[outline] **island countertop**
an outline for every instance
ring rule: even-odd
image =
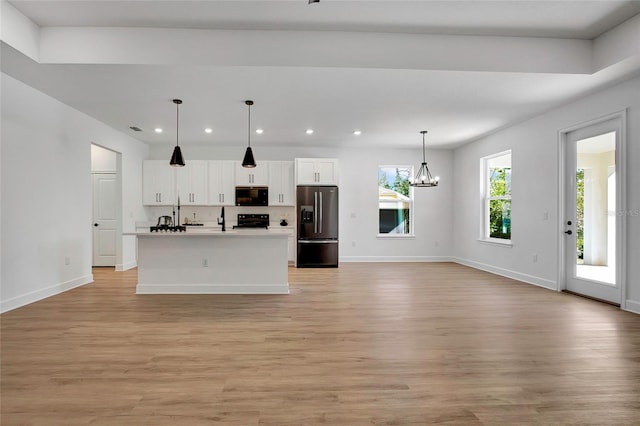
[[[238,229],[222,231],[220,229],[205,228],[201,229],[188,229],[182,232],[164,231],[153,232],[149,231],[123,232],[123,235],[144,236],[173,237],[220,237],[231,236],[236,237],[241,236],[279,238],[286,238],[291,234],[291,230],[283,229]]]

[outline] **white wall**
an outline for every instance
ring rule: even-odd
[[[438,188],[415,188],[415,239],[378,239],[378,202],[377,169],[379,165],[413,165],[416,171],[422,159],[422,154],[419,133],[416,132],[416,149],[360,149],[292,147],[265,148],[252,144],[257,163],[263,160],[292,160],[297,157],[326,157],[339,159],[340,215],[339,232],[341,261],[408,261],[448,259],[452,252],[452,191],[453,187],[452,150],[428,150],[427,154],[430,170],[442,178]],[[245,146],[232,147],[183,146],[185,161],[191,159],[242,160]],[[170,159],[171,147],[151,148],[150,159]],[[147,208],[149,220],[154,221],[158,215],[158,208]],[[220,208],[212,208],[216,215]]]
[[[91,169],[92,173],[117,173],[117,153],[113,151],[104,148],[97,145],[91,144]]]
[[[637,188],[640,181],[640,118],[640,78],[635,78],[576,101],[457,149],[454,153],[453,166],[455,171],[454,220],[453,236],[455,257],[460,262],[554,289],[557,289],[558,243],[561,237],[558,211],[558,131],[627,108],[627,157],[620,160],[627,162],[627,212],[618,212],[627,216],[627,288],[626,301],[627,309],[640,312],[640,264],[636,261],[640,256],[640,192]],[[512,182],[512,235],[513,247],[508,248],[484,244],[478,241],[480,213],[479,182],[479,163],[481,157],[511,148],[513,169]],[[533,254],[538,254],[538,262],[533,262]],[[548,220],[543,220],[546,212],[550,215]]]
[[[141,205],[141,164],[148,151],[146,145],[119,132],[2,73],[2,155],[1,162],[2,206],[2,242],[0,310],[6,311],[92,281],[91,265],[92,241],[91,216],[92,200],[91,177],[91,142],[122,153],[123,209],[123,231],[134,230],[135,220],[144,220],[145,212]],[[122,264],[135,264],[135,239],[129,237],[123,241]]]

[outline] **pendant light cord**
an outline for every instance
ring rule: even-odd
[[[176,102],[176,146],[180,145],[179,144],[179,104],[180,103]]]
[[[251,131],[251,105],[250,103],[246,104],[248,105],[248,147],[250,147]]]

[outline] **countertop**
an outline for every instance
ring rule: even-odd
[[[291,235],[293,229],[278,229],[280,228],[260,229],[247,228],[243,229],[230,229],[224,232],[219,228],[188,227],[185,232],[169,232],[165,231],[155,232],[151,232],[148,230],[133,232],[126,232],[122,235],[146,236],[163,237],[173,236],[184,237],[240,237],[244,236],[278,238],[278,237],[287,238]]]

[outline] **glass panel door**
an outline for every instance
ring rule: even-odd
[[[613,120],[569,133],[567,138],[566,153],[566,211],[567,215],[565,231],[566,241],[566,286],[567,290],[615,303],[620,303],[620,287],[617,282],[616,241],[617,232],[616,209],[616,150],[618,133],[616,129],[617,121]]]

